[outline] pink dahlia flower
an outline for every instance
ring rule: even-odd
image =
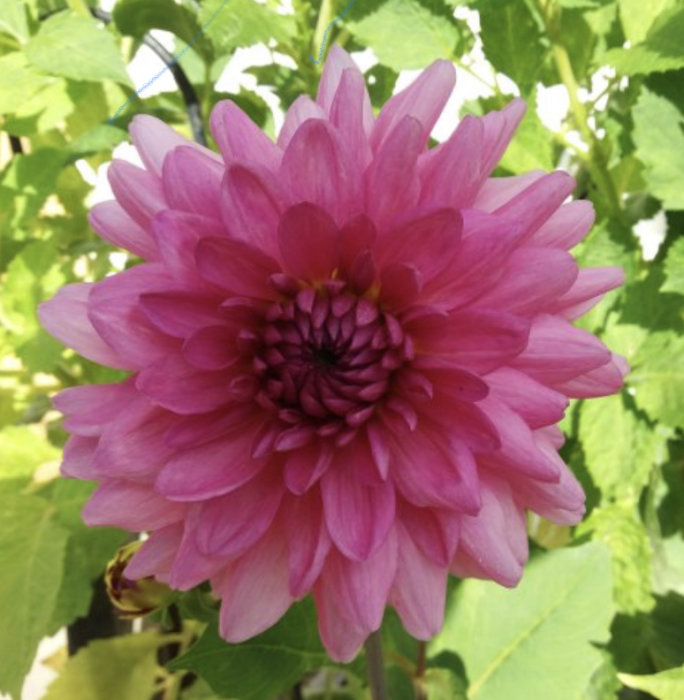
[[[489,178],[525,110],[521,100],[481,118],[465,117],[446,143],[428,150],[428,137],[455,83],[453,65],[439,60],[373,116],[363,77],[347,54],[333,47],[315,101],[303,95],[291,107],[274,144],[229,100],[216,105],[210,124],[221,155],[196,146],[151,116],[135,116],[130,133],[146,167],[115,161],[108,172],[116,200],[95,206],[90,221],[101,237],[145,259],[144,263],[95,283],[69,284],[40,309],[43,325],[58,338],[95,362],[132,372],[122,384],[69,388],[55,399],[72,436],[64,449],[64,475],[100,482],[83,515],[88,523],[150,533],[126,570],[129,578],[152,576],[182,591],[208,580],[221,602],[220,631],[227,641],[240,642],[272,626],[295,600],[313,592],[323,642],[334,659],[350,660],[391,603],[411,635],[426,640],[442,627],[447,575],[484,577],[513,587],[527,558],[526,509],[558,523],[575,524],[583,514],[583,492],[557,451],[564,439],[557,427],[570,398],[606,395],[619,390],[627,366],[592,335],[570,323],[624,279],[619,268],[579,268],[568,250],[585,236],[595,216],[589,201],[565,202],[575,183],[563,172]]]

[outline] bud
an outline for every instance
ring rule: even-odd
[[[175,594],[168,586],[159,582],[151,576],[136,580],[129,579],[124,574],[126,567],[142,544],[142,541],[133,541],[119,548],[115,556],[107,566],[104,579],[108,595],[112,603],[122,617],[127,618],[141,617],[167,605]]]

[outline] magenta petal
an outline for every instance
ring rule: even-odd
[[[504,109],[486,114],[481,120],[484,128],[482,166],[482,175],[486,176],[493,170],[506,149],[526,111],[526,104],[521,98],[515,98]]]
[[[102,526],[117,527],[133,531],[153,530],[173,524],[184,517],[186,509],[185,505],[173,503],[157,493],[149,487],[122,481],[106,481],[99,486],[87,503],[82,512],[83,520],[90,526]]]
[[[424,555],[413,539],[408,529],[399,523],[397,527],[398,545],[398,559],[397,572],[390,595],[390,600],[399,615],[406,630],[416,639],[427,640],[434,636],[441,630],[444,619],[448,567],[440,566]]]
[[[254,478],[239,488],[223,496],[205,501],[199,506],[195,539],[200,552],[206,555],[228,557],[232,558],[246,552],[266,531],[270,526],[278,509],[284,491],[279,474],[264,470]]]
[[[185,359],[196,368],[209,371],[226,369],[239,361],[240,357],[239,349],[235,346],[235,330],[223,325],[215,325],[198,329],[184,343],[182,352]]]
[[[368,632],[374,631],[380,627],[391,584],[394,579],[397,565],[397,539],[393,528],[382,545],[374,555],[363,561],[350,560],[334,548],[330,551],[321,576],[321,585],[329,588],[334,602],[341,615],[357,627]]]
[[[454,556],[458,542],[460,531],[460,515],[447,510],[439,510],[431,508],[417,508],[405,501],[400,501],[400,520],[405,530],[409,532],[415,543],[431,561],[441,567],[448,567]]]
[[[100,435],[107,423],[114,419],[120,411],[124,410],[136,395],[131,383],[127,381],[122,383],[101,385],[87,385],[74,387],[63,390],[52,399],[54,406],[65,415],[64,428],[79,435],[92,437]]]
[[[155,215],[167,207],[160,179],[151,173],[125,161],[114,159],[107,172],[110,184],[116,198],[128,215],[144,229],[148,229]]]
[[[595,213],[592,203],[587,200],[577,200],[561,205],[529,239],[528,244],[558,247],[568,251],[584,238],[593,225],[595,218]]]
[[[348,68],[343,71],[340,83],[330,111],[330,121],[339,131],[357,166],[361,170],[367,166],[372,157],[371,149],[368,140],[373,121],[370,101],[364,78],[358,69]]]
[[[313,490],[301,497],[287,497],[281,510],[285,525],[289,549],[289,583],[291,595],[298,598],[306,594],[317,580],[324,565],[331,543],[324,521],[323,510],[320,495]]]
[[[229,100],[225,100],[216,104],[210,116],[211,133],[219,147],[226,163],[231,164],[236,161],[248,163],[252,162],[275,171],[280,163],[281,154],[280,150],[251,120],[235,103]]]
[[[182,415],[207,412],[229,403],[228,384],[232,376],[226,371],[207,371],[201,370],[190,364],[180,354],[170,354],[144,368],[136,377],[136,387],[152,401],[158,405]],[[169,383],[169,377],[173,377],[173,381]]]
[[[98,363],[121,369],[130,369],[134,366],[121,356],[98,334],[87,314],[89,296],[96,285],[89,283],[78,283],[63,286],[51,300],[41,303],[38,310],[38,315],[42,326],[50,333],[64,344],[74,349],[84,357]]]
[[[126,213],[119,203],[115,201],[106,201],[98,204],[93,207],[88,216],[88,220],[93,229],[104,239],[116,246],[121,247],[147,260],[155,260],[159,258],[159,252],[152,236]]]
[[[580,316],[587,312],[601,300],[606,292],[625,283],[625,275],[623,269],[619,267],[594,267],[581,269],[577,278],[572,287],[556,301],[552,308],[553,312],[560,313],[565,318],[571,320]]]
[[[189,146],[177,147],[166,156],[163,167],[162,180],[164,195],[171,208],[204,215],[216,219],[221,220],[220,199],[221,183],[225,169],[223,164],[198,149]]]
[[[140,548],[134,555],[124,571],[124,575],[131,580],[136,580],[150,576],[156,576],[161,573],[166,575],[170,569],[180,544],[183,532],[183,524],[176,523],[155,531],[145,540]]]
[[[362,629],[342,615],[334,596],[329,587],[322,583],[317,583],[313,593],[317,611],[319,635],[328,653],[333,660],[342,663],[348,663],[356,657],[370,631]]]
[[[272,294],[267,285],[268,277],[280,269],[276,261],[258,249],[240,240],[212,238],[205,238],[198,243],[195,253],[198,271],[205,280],[218,287],[238,295],[262,298],[270,298]]]
[[[504,482],[488,476],[483,482],[483,506],[478,516],[463,516],[462,520],[461,541],[451,569],[458,577],[470,576],[493,579],[502,585],[511,587],[517,584],[522,574],[522,566],[528,557],[526,523],[523,511],[514,501],[510,487]]]
[[[579,398],[588,398],[606,396],[613,394],[620,390],[624,382],[624,378],[630,370],[625,358],[615,354],[611,354],[611,360],[597,368],[578,375],[568,380],[554,384],[554,388],[572,397]]]
[[[184,146],[199,150],[198,146],[189,141],[176,131],[168,126],[161,120],[146,114],[139,114],[134,116],[130,123],[129,130],[133,142],[141,157],[146,169],[157,176],[161,176],[164,161],[168,153],[178,146]]]
[[[278,135],[277,142],[278,146],[284,151],[287,147],[295,133],[304,122],[311,119],[327,120],[327,115],[323,108],[318,104],[308,95],[300,95],[292,104],[286,112],[283,125]]]
[[[323,210],[312,204],[304,203],[289,208],[282,217],[278,232],[280,251],[286,269],[295,276],[303,279],[312,280],[328,277],[337,265],[339,258],[339,233],[333,221]]]
[[[244,555],[227,568],[216,585],[212,586],[214,593],[221,597],[220,624],[220,633],[223,638],[232,643],[239,643],[262,632],[274,624],[287,610],[294,600],[289,591],[288,580],[288,562],[286,541],[281,531],[274,527],[253,547]]]
[[[292,452],[286,459],[283,470],[283,477],[288,490],[297,495],[301,495],[308,491],[327,470],[332,461],[333,455],[331,448],[325,443],[314,442],[306,445]]]
[[[416,301],[422,288],[423,276],[418,268],[411,264],[403,263],[393,263],[384,267],[381,274],[381,283],[379,300],[394,312],[400,311]]]
[[[542,170],[535,170],[518,175],[505,177],[493,177],[486,180],[479,189],[471,206],[476,210],[491,213],[503,206],[532,184],[547,174]]]
[[[72,435],[67,441],[64,447],[63,454],[63,460],[60,466],[60,471],[63,476],[88,480],[97,480],[97,475],[93,468],[93,458],[98,442],[98,438],[94,437],[83,437],[79,435]]]
[[[166,334],[178,338],[187,338],[201,328],[217,325],[225,321],[218,307],[218,304],[208,296],[197,295],[185,292],[158,292],[156,293],[145,293],[140,296],[140,305],[147,318],[160,330]]]
[[[345,556],[358,561],[364,561],[373,556],[386,540],[393,523],[395,507],[395,493],[391,484],[386,483],[376,486],[367,486],[357,481],[353,476],[347,464],[337,463],[326,472],[321,481],[321,488],[327,528],[334,543]]]
[[[421,127],[421,140],[424,145],[452,91],[456,80],[455,70],[451,62],[444,60],[437,60],[419,75],[413,83],[390,99],[381,110],[374,128],[371,139],[373,150],[377,152],[403,118],[410,117],[418,121]]]

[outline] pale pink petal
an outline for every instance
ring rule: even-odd
[[[629,371],[629,366],[624,358],[613,353],[610,361],[595,369],[590,370],[565,381],[553,385],[556,390],[561,391],[574,398],[588,398],[612,395],[620,390]]]
[[[550,310],[555,313],[559,313],[565,318],[571,320],[584,314],[600,302],[605,293],[623,284],[625,280],[625,275],[623,269],[619,267],[594,267],[581,269],[577,279],[571,288],[555,302]]]
[[[327,120],[327,115],[323,108],[308,95],[300,95],[292,104],[288,109],[285,115],[283,125],[278,135],[277,143],[280,148],[285,151],[294,134],[305,121],[312,119]]]
[[[333,660],[342,663],[348,663],[356,657],[370,631],[362,629],[343,616],[329,587],[319,582],[314,586],[313,593],[317,611],[319,635],[328,653]]]
[[[330,112],[330,121],[338,129],[358,168],[363,170],[368,164],[372,157],[368,136],[372,127],[373,120],[369,97],[363,76],[357,69],[347,68],[343,72]]]
[[[573,247],[583,239],[592,227],[595,219],[595,213],[592,203],[588,200],[578,200],[564,204],[557,209],[546,221],[528,240],[529,245],[540,245],[557,247],[567,250]]]
[[[497,210],[546,174],[543,170],[534,170],[529,172],[509,177],[495,177],[487,179],[481,187],[471,205],[473,209],[491,213]]]
[[[98,204],[93,207],[88,216],[88,220],[93,229],[103,238],[114,245],[125,249],[147,260],[153,261],[159,259],[160,255],[153,237],[126,213],[119,203],[115,201],[106,201]]]
[[[114,159],[107,172],[109,182],[117,200],[129,216],[143,228],[148,230],[155,215],[168,207],[164,197],[161,181],[157,176],[126,161]]]
[[[124,571],[124,575],[131,580],[135,580],[152,576],[168,573],[180,544],[183,532],[183,525],[179,522],[152,532],[131,559]]]

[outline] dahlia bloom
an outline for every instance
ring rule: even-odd
[[[563,437],[557,426],[571,397],[602,396],[619,390],[627,366],[595,337],[570,323],[624,279],[619,268],[579,269],[569,251],[591,228],[594,214],[589,201],[565,202],[575,183],[563,172],[489,178],[524,112],[524,103],[515,99],[503,111],[463,119],[447,142],[428,150],[428,137],[455,83],[453,66],[437,61],[374,117],[362,75],[344,50],[332,48],[315,101],[303,95],[291,107],[275,144],[229,100],[216,105],[210,122],[221,156],[187,141],[155,118],[136,116],[130,130],[145,167],[114,161],[108,173],[116,200],[95,206],[90,223],[103,238],[140,256],[145,262],[98,282],[67,285],[39,310],[45,328],[88,359],[132,373],[123,383],[66,389],[55,400],[72,435],[65,448],[63,474],[100,483],[84,511],[85,522],[150,533],[125,572],[130,579],[152,576],[182,591],[208,580],[221,601],[220,630],[226,640],[238,643],[272,626],[296,599],[313,593],[322,640],[334,660],[352,659],[369,633],[379,628],[386,604],[394,606],[410,635],[427,640],[442,627],[448,573],[516,585],[527,557],[526,509],[558,523],[575,524],[584,512],[582,489],[557,453]]]

